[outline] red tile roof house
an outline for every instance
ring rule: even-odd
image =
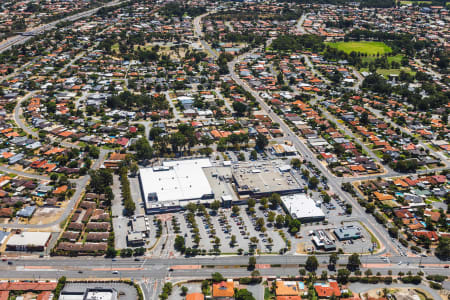
[[[418,238],[422,236],[425,236],[433,242],[438,241],[439,237],[437,233],[434,231],[417,231],[412,234]]]
[[[319,298],[329,298],[334,295],[338,297],[341,296],[341,291],[337,282],[333,280],[330,280],[326,283],[315,283],[314,287]]]
[[[213,284],[213,288],[212,295],[213,299],[228,300],[232,300],[234,296],[234,290],[235,286],[233,280],[231,279],[226,280],[228,281],[223,281],[219,283],[215,283]]]
[[[0,300],[8,300],[9,298],[9,291],[0,291]]]
[[[55,282],[4,282],[0,283],[0,290],[9,291],[53,291],[56,287],[57,283]]]

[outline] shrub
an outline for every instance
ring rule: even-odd
[[[430,284],[429,284],[431,288],[438,290],[441,290],[442,289],[442,285],[438,283],[434,282],[430,282]]]
[[[447,278],[447,276],[436,274],[434,275],[430,275],[426,276],[426,279],[429,280],[438,282],[442,282],[446,280]]]

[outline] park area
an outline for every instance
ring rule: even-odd
[[[358,52],[366,54],[370,56],[378,55],[382,55],[386,53],[389,53],[393,50],[383,42],[365,41],[353,41],[351,42],[340,42],[326,43],[331,47],[337,48],[337,49],[345,52],[349,54],[352,52]]]

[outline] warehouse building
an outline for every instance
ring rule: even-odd
[[[361,231],[359,227],[351,225],[343,227],[337,228],[334,230],[334,234],[335,234],[339,241],[352,240],[361,238]]]
[[[7,242],[6,247],[6,251],[28,251],[32,252],[34,251],[39,252],[44,251],[48,244],[50,240],[51,234],[50,232],[24,232],[12,235]]]
[[[200,203],[208,203],[214,201],[214,194],[203,169],[213,166],[208,158],[202,158],[198,159],[193,159],[166,161],[160,166],[149,168],[141,168],[139,177],[141,189],[147,214],[175,211],[179,210],[184,206],[191,202]]]
[[[281,197],[282,204],[285,209],[292,217],[297,219],[303,222],[308,222],[321,221],[325,219],[325,215],[320,207],[320,204],[316,202],[306,194],[302,193],[296,193],[298,194],[287,195]]]

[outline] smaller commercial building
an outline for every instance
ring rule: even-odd
[[[300,193],[291,195],[281,196],[282,205],[285,209],[292,217],[297,219],[303,222],[308,222],[321,221],[325,219],[325,215],[320,207],[320,204],[316,202],[306,194]]]
[[[339,241],[352,240],[361,238],[362,234],[361,235],[361,230],[360,228],[353,225],[349,225],[349,226],[340,227],[335,229],[334,232]]]
[[[142,233],[147,236],[148,236],[150,232],[150,228],[148,218],[143,215],[139,215],[134,217],[131,222],[131,225],[133,232],[137,232]]]
[[[61,292],[59,299],[62,300],[114,300],[118,299],[118,294],[116,290],[111,288],[94,287],[96,288],[87,288],[84,290],[71,290],[69,291],[65,290]]]
[[[323,230],[318,229],[320,230],[314,230],[312,240],[315,245],[317,249],[322,249],[326,251],[332,251],[336,250],[336,245],[334,240],[330,238],[328,234]]]
[[[276,144],[272,145],[272,152],[274,155],[281,156],[289,156],[296,155],[297,153],[297,151],[295,147],[291,145],[283,144]]]
[[[44,251],[47,246],[51,236],[51,232],[24,232],[12,235],[7,242],[6,247],[6,251],[29,251],[31,252],[36,251],[41,252],[39,251]]]
[[[145,242],[145,237],[142,233],[136,232],[132,232],[127,235],[127,244],[130,246],[134,246],[134,247],[143,245]]]
[[[135,216],[131,221],[131,225],[132,231],[127,236],[127,242],[129,246],[134,246],[132,247],[140,246],[144,245],[145,241],[145,239],[149,236],[150,232],[150,227],[149,222],[147,217],[143,215],[138,215],[140,216]]]

